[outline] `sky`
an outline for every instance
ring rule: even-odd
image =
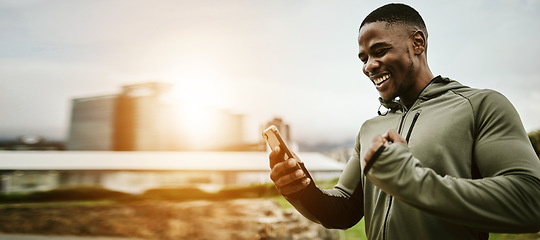
[[[245,115],[245,137],[247,141],[259,139],[260,125],[276,116],[290,124],[293,139],[307,143],[342,142],[353,140],[364,121],[375,116],[378,108],[378,94],[373,85],[361,71],[362,65],[357,57],[358,49],[357,41],[359,24],[370,11],[389,2],[358,0],[327,1],[319,0],[199,0],[195,1],[181,0],[0,0],[0,139],[13,139],[21,135],[40,135],[50,140],[65,140],[68,134],[71,99],[118,93],[123,85],[157,81],[174,83],[185,101],[195,101]],[[471,87],[493,89],[502,93],[515,105],[527,131],[540,130],[540,60],[540,0],[458,0],[452,1],[420,0],[405,2],[418,10],[425,20],[428,30],[428,62],[433,73],[454,79]]]

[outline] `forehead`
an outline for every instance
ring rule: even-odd
[[[364,25],[360,30],[358,40],[361,51],[363,48],[368,49],[373,45],[377,43],[381,43],[392,44],[398,41],[401,41],[404,34],[404,27],[394,24],[389,24],[386,22],[374,22]]]

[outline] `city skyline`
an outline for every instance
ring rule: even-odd
[[[169,82],[179,86],[177,96],[186,101],[230,110],[246,116],[246,140],[252,141],[260,137],[259,126],[276,116],[291,124],[292,139],[308,143],[353,141],[363,121],[375,116],[379,106],[377,92],[361,71],[361,63],[357,58],[358,47],[356,41],[359,24],[370,11],[386,3],[381,1],[344,1],[337,3],[322,1],[250,1],[236,0],[224,2],[211,0],[197,1],[123,1],[1,0],[0,5],[0,30],[3,34],[0,50],[0,81],[1,139],[14,139],[21,135],[40,135],[50,140],[66,140],[69,124],[71,99],[96,95],[116,94],[120,86],[152,81]],[[432,1],[403,1],[416,8],[425,19],[429,34],[428,60],[434,74],[449,77],[471,87],[493,89],[502,93],[513,103],[521,117],[527,131],[540,130],[540,107],[533,104],[540,101],[540,70],[536,56],[540,55],[540,30],[540,1]]]

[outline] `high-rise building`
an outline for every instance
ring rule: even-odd
[[[67,150],[106,150],[129,151],[157,151],[180,150],[225,150],[229,147],[236,147],[242,145],[243,126],[242,122],[243,116],[239,114],[233,114],[226,110],[215,109],[192,104],[188,102],[175,102],[170,99],[171,84],[155,82],[123,86],[121,93],[114,95],[80,98],[72,100],[72,115],[67,146]]]
[[[114,135],[115,133],[114,124],[116,112],[117,95],[108,95],[106,96],[101,96],[73,99],[72,102],[70,125],[68,139],[66,143],[66,150],[114,150]]]
[[[173,150],[179,148],[176,135],[177,129],[177,121],[175,113],[175,105],[164,100],[164,96],[171,90],[172,86],[171,84],[152,82],[148,83],[131,85],[124,86],[121,94],[117,97],[116,112],[114,142],[114,150],[134,150],[138,151],[153,150]]]

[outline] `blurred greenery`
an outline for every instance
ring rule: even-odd
[[[84,186],[64,188],[60,188],[47,191],[39,191],[27,193],[18,193],[0,194],[0,203],[40,203],[66,201],[105,201],[103,200],[123,202],[127,201],[150,200],[182,201],[195,200],[225,200],[239,198],[259,198],[277,196],[279,195],[273,184],[264,184],[262,185],[253,185],[247,186],[227,187],[215,192],[208,192],[196,187],[158,188],[149,190],[141,194],[135,195],[111,190],[96,186]]]
[[[491,233],[489,239],[492,240],[535,240],[540,239],[540,233],[520,234],[497,234]]]
[[[18,193],[0,194],[0,203],[17,203],[40,202],[74,201],[87,201],[110,200],[121,200],[134,198],[131,194],[111,190],[96,186],[79,186],[77,187],[71,187],[59,188],[47,191],[40,191],[25,193]]]
[[[217,192],[208,192],[196,187],[166,188],[150,189],[137,197],[144,199],[163,200],[177,201],[198,200],[224,200],[242,198],[257,198],[270,197],[279,195],[273,184],[265,184],[261,185],[253,185],[247,186],[227,187],[222,189]]]

